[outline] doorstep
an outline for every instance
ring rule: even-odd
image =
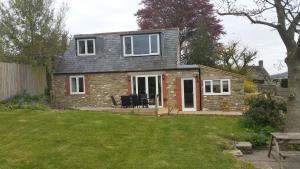
[[[241,116],[242,114],[242,112],[238,112],[232,111],[228,112],[222,111],[192,111],[190,112],[186,111],[188,112],[184,111],[179,111],[178,114],[183,115],[211,115],[226,116]]]

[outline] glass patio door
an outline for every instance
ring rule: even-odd
[[[145,76],[133,76],[132,83],[133,90],[133,94],[139,94],[137,95],[143,94],[147,94],[148,102],[149,100],[149,105],[150,107],[154,107],[155,105],[155,95],[158,95],[158,106],[161,107],[162,107],[162,76],[160,75],[147,75],[149,76],[143,75]]]
[[[155,105],[155,95],[158,94],[156,90],[157,88],[156,80],[157,80],[155,76],[153,77],[149,76],[148,79],[148,91],[149,105]]]

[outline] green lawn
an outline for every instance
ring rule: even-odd
[[[176,169],[235,169],[245,168],[245,164],[237,160],[230,155],[221,152],[229,145],[229,139],[236,138],[242,138],[246,136],[245,130],[238,126],[238,118],[227,117],[187,116],[154,117],[127,115],[82,111],[61,111],[49,110],[45,111],[31,110],[22,110],[8,111],[0,110],[0,168],[3,169],[49,169],[92,169],[105,168],[116,169],[120,168],[129,169],[165,168]]]

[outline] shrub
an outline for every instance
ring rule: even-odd
[[[12,110],[13,109],[44,109],[48,107],[46,105],[48,104],[47,97],[43,95],[44,96],[31,96],[26,93],[22,93],[24,94],[17,95],[13,97],[9,97],[0,103],[0,108]]]
[[[244,89],[245,93],[255,93],[257,91],[257,87],[256,86],[253,82],[246,80],[244,82]]]
[[[268,140],[270,137],[270,133],[274,131],[274,129],[270,127],[267,127],[263,128],[258,128],[254,130],[255,129],[249,129],[249,136],[248,140],[253,146],[254,147],[259,147],[264,146],[266,145]]]
[[[273,99],[270,95],[261,95],[253,97],[252,97],[246,101],[249,107],[249,108],[243,115],[243,117],[244,123],[247,128],[251,128],[255,129],[256,128],[271,127],[275,129],[280,129],[283,127],[285,119],[285,115],[287,111],[286,103]]]
[[[250,98],[246,101],[249,107],[249,108],[243,115],[242,119],[242,123],[245,127],[249,129],[249,137],[248,141],[252,143],[254,147],[262,146],[266,145],[266,143],[269,137],[271,132],[278,130],[281,130],[284,124],[287,110],[286,103],[284,102],[273,99],[270,95],[259,95]]]

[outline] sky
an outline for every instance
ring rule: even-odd
[[[56,4],[58,7],[63,3],[67,4],[69,9],[66,18],[66,28],[71,35],[87,33],[95,33],[137,30],[138,26],[136,22],[136,18],[134,15],[141,6],[140,5],[141,0],[66,0],[56,0]],[[287,69],[284,60],[286,51],[282,42],[277,32],[269,27],[251,24],[247,19],[241,17],[227,16],[218,16],[222,21],[221,23],[224,27],[226,34],[222,37],[220,41],[226,44],[235,41],[239,41],[242,46],[258,51],[257,59],[251,64],[257,65],[259,60],[263,60],[265,67],[270,74],[274,74],[286,71]],[[279,68],[278,68],[280,64],[284,66]]]

